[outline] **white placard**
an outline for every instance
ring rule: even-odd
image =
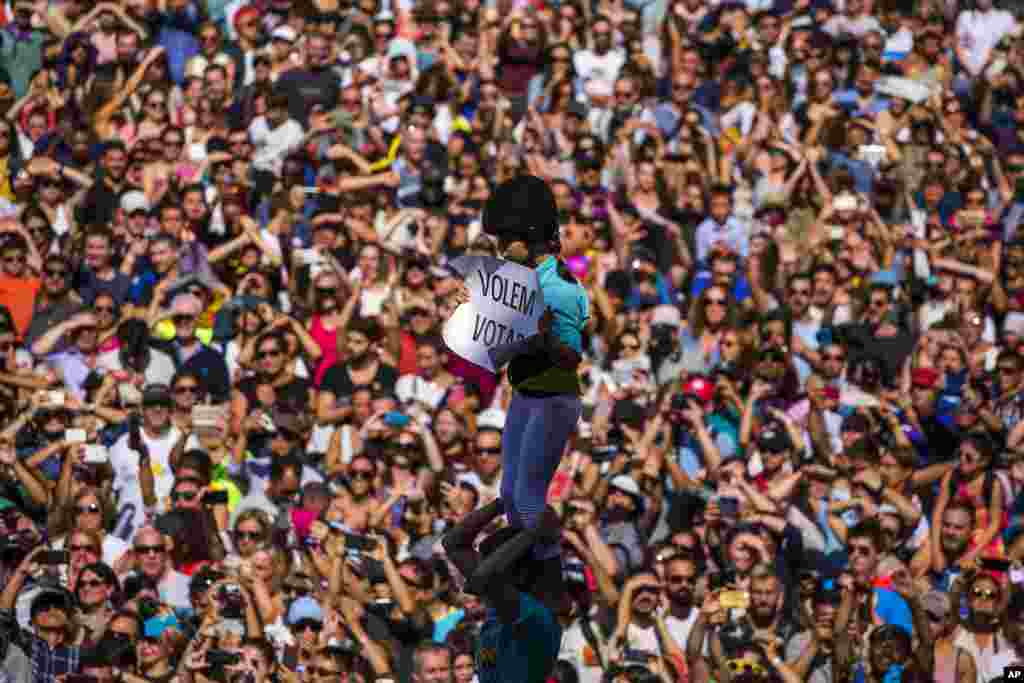
[[[536,333],[538,321],[544,310],[542,295],[536,273],[533,269],[508,261],[486,256],[463,256],[448,265],[463,277],[470,292],[471,301],[459,306],[443,328],[443,338],[451,351],[466,360],[492,371],[496,369],[488,352],[519,341]]]
[[[880,94],[900,98],[917,104],[927,101],[933,92],[928,84],[906,78],[893,76],[879,78],[875,85],[875,91]]]

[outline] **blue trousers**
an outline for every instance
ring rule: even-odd
[[[576,428],[583,407],[579,396],[568,394],[538,398],[524,396],[517,391],[510,402],[502,437],[502,472],[501,493],[509,523],[531,529],[538,525],[546,505],[547,492],[570,436]],[[536,554],[538,560],[558,556],[558,545],[551,548],[539,548]]]

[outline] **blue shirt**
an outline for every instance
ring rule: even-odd
[[[519,616],[514,624],[502,624],[492,609],[480,631],[477,654],[477,669],[480,683],[544,683],[551,672],[557,660],[561,641],[562,629],[554,615],[548,608],[527,593],[520,593]]]
[[[698,225],[695,236],[696,248],[696,260],[701,263],[706,263],[708,255],[714,245],[720,242],[728,246],[731,250],[740,254],[744,257],[748,255],[749,241],[749,235],[746,227],[734,216],[730,214],[722,225],[709,216]]]
[[[582,331],[589,318],[589,299],[585,289],[574,279],[570,282],[558,274],[558,259],[549,257],[536,267],[537,275],[545,306],[551,308],[554,314],[552,333],[563,343],[582,354]]]

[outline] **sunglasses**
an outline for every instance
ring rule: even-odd
[[[988,599],[994,599],[998,596],[998,592],[992,589],[976,588],[971,592],[975,598]]]
[[[262,532],[244,531],[236,531],[235,534],[236,539],[241,540],[245,540],[256,541],[262,538],[263,536]]]
[[[255,356],[256,359],[259,360],[266,358],[273,358],[278,357],[282,355],[282,351],[277,349],[272,350],[267,350],[258,352]]]
[[[709,306],[713,305],[722,306],[726,305],[727,301],[723,298],[716,298],[708,297],[705,301],[705,305]]]
[[[696,582],[696,577],[687,576],[681,575],[676,575],[674,576],[669,576],[667,580],[669,584],[692,584]]]
[[[96,579],[92,580],[80,580],[78,583],[78,587],[87,589],[92,588],[102,587],[107,585],[106,582]]]
[[[727,662],[728,669],[735,674],[741,674],[749,671],[759,676],[767,673],[765,669],[758,663],[743,659],[732,659]]]
[[[67,271],[63,269],[46,269],[45,272],[46,276],[56,278],[63,278],[67,276]]]
[[[80,515],[89,514],[97,514],[100,512],[100,508],[98,504],[92,504],[84,506],[77,506],[75,509],[76,513]]]
[[[93,546],[89,545],[70,545],[68,548],[70,552],[84,552],[97,553],[97,550]]]
[[[374,475],[373,471],[363,470],[354,470],[351,474],[351,478],[355,480],[364,480],[368,481],[373,479]]]
[[[185,491],[183,492],[173,492],[171,496],[173,500],[179,500],[190,501],[195,499],[198,494],[198,491]]]
[[[300,633],[309,630],[317,634],[321,633],[322,627],[321,623],[311,620],[302,620],[291,626],[293,630]]]
[[[177,325],[184,325],[191,324],[195,322],[195,316],[184,314],[174,315],[171,320]]]
[[[159,555],[165,553],[165,548],[160,545],[151,545],[149,546],[139,546],[135,547],[135,552],[140,555],[149,555],[147,554]]]
[[[476,450],[477,454],[482,456],[484,455],[497,456],[501,455],[502,450],[501,447],[486,448],[478,447]]]
[[[196,385],[180,385],[174,389],[175,393],[182,394],[187,394],[185,393],[196,395],[200,394],[200,388]]]
[[[332,669],[313,667],[308,667],[305,671],[313,677],[324,677],[339,676],[342,671]]]

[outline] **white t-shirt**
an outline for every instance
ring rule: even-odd
[[[433,409],[437,409],[447,392],[447,388],[414,374],[404,374],[396,381],[395,394],[402,403],[412,402],[414,401],[428,405]]]
[[[613,49],[603,55],[599,55],[591,50],[582,50],[575,53],[574,58],[574,67],[579,78],[585,83],[592,80],[614,84],[625,61],[625,55],[621,50]]]
[[[281,171],[281,167],[286,156],[301,145],[303,138],[303,130],[301,125],[293,119],[289,119],[275,129],[270,129],[265,117],[260,116],[253,121],[249,128],[250,138],[256,150],[252,158],[252,164],[255,169],[271,172],[278,176]]]
[[[125,434],[110,448],[110,462],[114,472],[114,489],[122,519],[118,521],[117,535],[125,539],[131,538],[135,531],[145,525],[146,518],[139,478],[139,454],[128,446],[129,435]],[[157,513],[165,511],[174,482],[174,476],[169,463],[169,455],[182,435],[177,427],[171,427],[164,435],[154,438],[142,430],[142,440],[149,450],[151,467],[154,475],[157,500]],[[128,506],[133,506],[130,519],[127,515]]]
[[[189,586],[190,582],[190,578],[183,574],[170,568],[158,585],[161,601],[175,608],[182,609],[190,609],[191,607]]]
[[[956,25],[956,35],[958,43],[966,53],[965,65],[972,74],[980,74],[988,58],[990,52],[1004,36],[1015,30],[1016,22],[1012,14],[1004,10],[992,9],[985,12],[974,10],[967,10],[960,13]]]

